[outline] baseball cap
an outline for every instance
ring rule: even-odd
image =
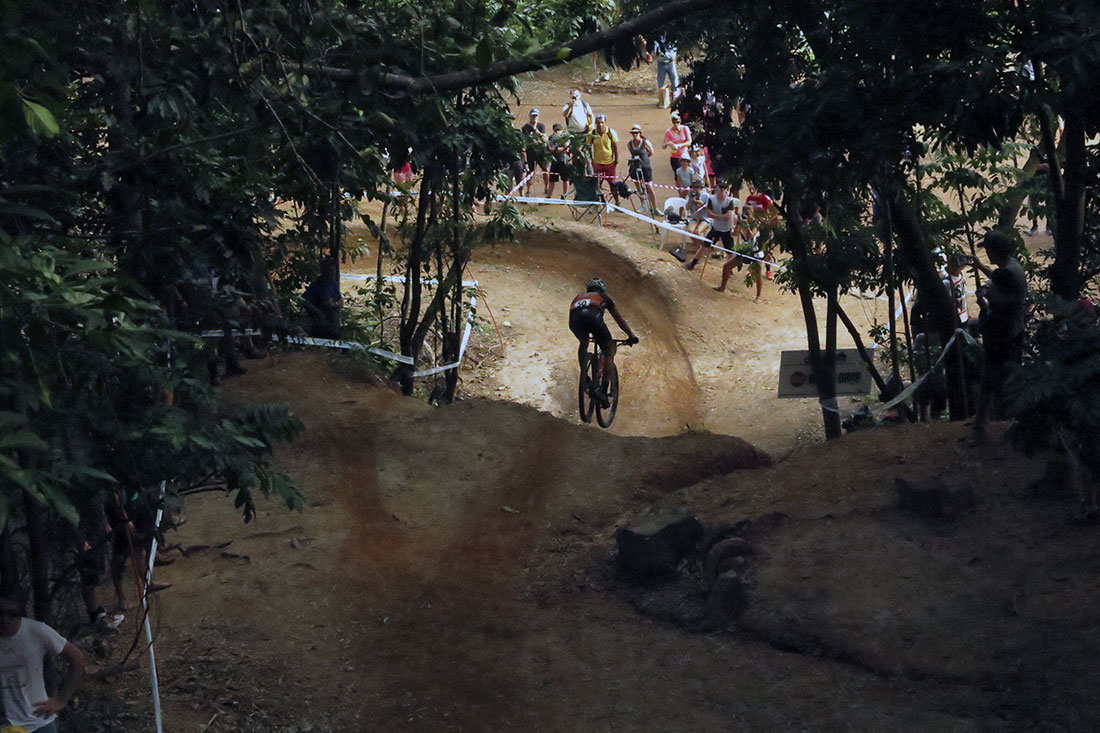
[[[671,119],[676,120],[680,120],[681,118],[680,113],[675,111],[671,113]]]
[[[631,127],[630,132],[642,132],[642,128],[641,125],[636,123]]]
[[[570,97],[573,99],[579,99],[581,95],[579,90],[575,89],[570,91]]]
[[[595,120],[597,121],[606,121],[606,117],[603,113],[595,115]]]
[[[534,108],[530,110],[529,115],[537,116],[541,113],[540,112],[537,108]]]
[[[704,184],[700,177],[693,177],[690,184],[692,188],[703,188]]]

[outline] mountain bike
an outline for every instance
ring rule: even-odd
[[[619,400],[619,389],[617,367],[613,364],[607,365],[602,349],[592,340],[581,369],[578,387],[578,403],[581,420],[586,423],[590,423],[594,413],[599,425],[604,428],[608,428],[614,420]],[[601,384],[608,399],[608,406],[604,407],[599,396],[599,388]],[[619,345],[632,345],[628,339],[613,341]]]

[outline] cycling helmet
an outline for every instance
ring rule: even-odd
[[[606,286],[604,282],[601,278],[596,277],[589,280],[586,286],[587,292],[593,292],[606,293]]]

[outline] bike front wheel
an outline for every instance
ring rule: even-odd
[[[617,366],[609,364],[605,367],[608,373],[605,377],[605,389],[609,402],[609,406],[605,408],[598,404],[596,406],[596,416],[598,424],[604,428],[608,428],[614,420],[619,399],[619,388],[617,370]]]

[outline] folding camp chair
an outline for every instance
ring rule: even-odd
[[[604,225],[604,215],[606,211],[605,199],[598,186],[598,179],[594,177],[576,179],[573,193],[575,202],[585,202],[567,205],[575,221],[583,221],[587,217],[590,221]]]

